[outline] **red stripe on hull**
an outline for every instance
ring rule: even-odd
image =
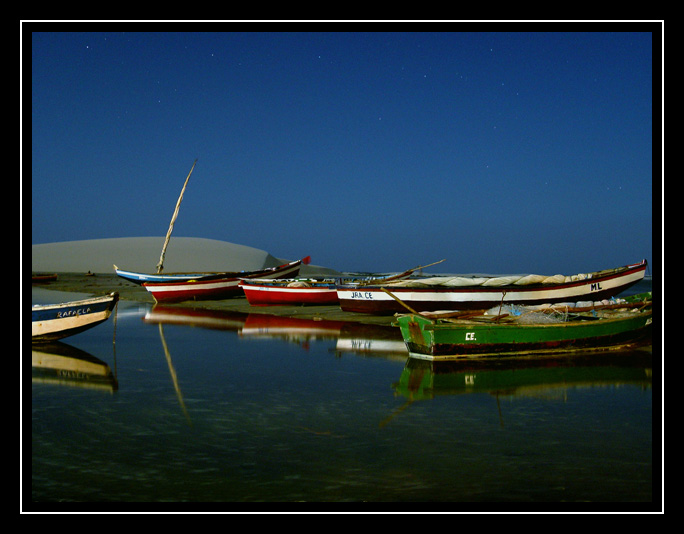
[[[242,287],[249,303],[254,306],[298,305],[334,305],[339,303],[336,290],[322,289],[317,289],[313,288],[307,291],[290,291],[286,288],[276,291],[270,290],[264,291],[244,285]]]
[[[146,283],[142,284],[153,296],[157,302],[180,302],[192,300],[198,301],[203,300],[220,300],[244,295],[244,291],[240,285],[240,278],[234,277],[208,276],[196,280],[166,283]],[[301,265],[301,260],[271,270],[246,273],[243,278],[267,276],[274,278],[286,278],[298,275]]]

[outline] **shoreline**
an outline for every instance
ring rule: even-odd
[[[188,301],[176,303],[163,304],[164,307],[191,309],[225,311],[249,314],[256,314],[316,320],[343,321],[375,325],[391,325],[395,320],[394,315],[386,316],[342,311],[339,305],[259,306],[251,306],[244,295],[222,300]],[[78,293],[96,296],[100,296],[115,292],[119,293],[120,300],[147,304],[153,307],[157,304],[151,294],[141,286],[132,283],[114,274],[74,272],[59,272],[55,281],[32,284],[32,289],[56,292]]]
[[[222,300],[188,301],[171,304],[163,304],[164,307],[227,311],[249,314],[261,314],[306,319],[354,322],[377,325],[389,325],[395,320],[394,316],[380,316],[342,311],[338,305],[318,306],[251,306],[245,296]],[[57,280],[45,283],[32,284],[32,289],[76,293],[85,293],[97,296],[105,295],[114,291],[119,293],[120,300],[143,303],[155,306],[155,301],[151,294],[142,287],[127,281],[114,274],[57,273]]]

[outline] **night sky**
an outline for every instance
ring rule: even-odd
[[[643,33],[317,32],[160,32],[37,32],[41,25],[24,25],[24,129],[31,132],[31,160],[25,157],[22,175],[24,200],[31,194],[31,243],[165,235],[184,180],[197,159],[172,235],[222,240],[263,249],[279,258],[296,259],[311,254],[312,263],[344,271],[396,271],[446,258],[438,272],[574,274],[652,259],[653,172],[660,185],[660,146],[653,166],[653,79],[656,75],[656,135],[660,138],[660,63],[654,74],[652,50],[661,51],[660,34]],[[232,24],[225,29],[283,28],[288,25]],[[479,25],[439,24],[437,28],[472,29]],[[624,28],[660,29],[660,25],[632,24]],[[325,23],[293,25],[297,28],[327,28]],[[31,117],[28,113],[28,83],[31,88]],[[151,26],[120,24],[123,29]],[[95,23],[65,27],[99,27]]]

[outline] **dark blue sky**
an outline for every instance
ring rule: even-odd
[[[263,249],[278,257],[291,259],[312,255],[312,263],[342,270],[392,271],[444,259],[440,272],[573,274],[652,259],[653,113],[653,45],[651,33],[59,33],[33,33],[31,44],[31,215],[32,244],[87,239],[165,235],[184,178],[198,158],[172,235],[223,240]]]

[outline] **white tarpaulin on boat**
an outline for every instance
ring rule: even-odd
[[[571,276],[567,276],[559,274],[550,276],[529,274],[527,275],[514,275],[490,277],[442,276],[414,279],[409,279],[388,283],[387,286],[398,287],[433,287],[437,286],[446,287],[460,287],[475,286],[496,287],[514,285],[551,284],[557,284],[587,279],[593,276],[590,274],[579,274]]]

